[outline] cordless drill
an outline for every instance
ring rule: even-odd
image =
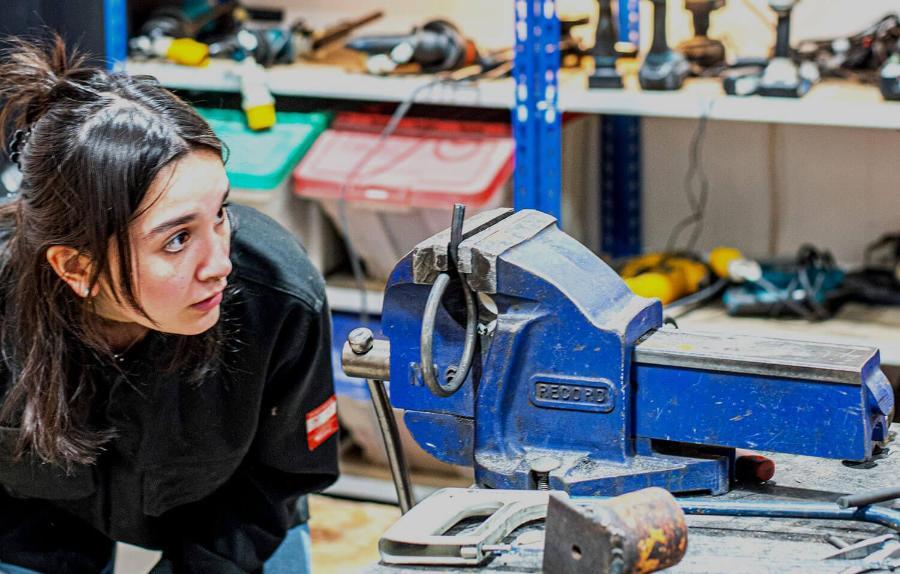
[[[615,46],[617,34],[611,8],[611,0],[597,0],[598,8],[598,20],[595,35],[595,42],[591,52],[595,65],[593,74],[588,78],[589,88],[622,88],[622,79],[616,69],[617,56]]]
[[[646,90],[676,90],[681,88],[686,77],[690,70],[690,66],[684,55],[670,49],[667,42],[666,29],[666,0],[653,0],[654,12],[654,26],[652,46],[641,67],[638,76],[641,87]]]
[[[678,46],[679,51],[683,53],[687,59],[693,66],[693,74],[697,75],[704,70],[724,66],[726,54],[724,44],[719,40],[708,37],[711,13],[725,5],[725,0],[685,0],[685,6],[692,14],[694,36]]]
[[[792,9],[799,0],[769,0],[769,5],[776,13],[778,18],[776,32],[776,41],[774,55],[765,68],[757,91],[760,95],[780,97],[801,97],[809,91],[813,81],[818,80],[814,71],[814,66],[803,70],[792,60],[790,44],[790,20]]]

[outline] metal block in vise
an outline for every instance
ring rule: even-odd
[[[553,218],[537,211],[496,210],[473,217],[463,226],[454,268],[448,249],[449,231],[422,242],[393,269],[385,294],[381,327],[389,340],[391,403],[405,412],[406,425],[423,449],[445,462],[474,466],[479,486],[510,489],[553,488],[580,495],[616,494],[658,485],[672,492],[729,490],[736,447],[854,460],[867,460],[876,441],[883,440],[893,405],[892,391],[880,369],[878,350],[872,348],[684,332],[663,327],[660,302],[635,296],[613,270],[581,244],[558,229]],[[466,322],[463,288],[472,289],[478,298],[478,346],[472,366],[460,389],[449,396],[437,396],[423,383],[421,357],[423,314],[432,284],[441,271],[453,276],[437,309],[431,344],[436,374],[450,376],[460,358]]]

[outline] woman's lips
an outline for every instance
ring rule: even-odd
[[[197,303],[191,305],[191,308],[201,311],[209,311],[215,308],[221,303],[223,295],[222,290],[214,295]]]

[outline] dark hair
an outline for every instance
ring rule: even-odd
[[[114,297],[147,317],[135,296],[128,229],[154,179],[166,165],[201,148],[221,154],[222,144],[202,118],[192,108],[148,77],[133,77],[83,65],[85,59],[75,52],[68,55],[62,40],[57,36],[45,44],[12,38],[0,61],[0,125],[20,128],[15,154],[24,178],[19,198],[0,209],[0,228],[9,233],[0,286],[6,299],[2,314],[2,350],[12,378],[0,412],[0,422],[20,428],[19,455],[30,450],[47,462],[63,465],[94,462],[104,443],[114,436],[114,428],[91,428],[91,408],[96,389],[88,367],[100,361],[115,364],[112,351],[101,334],[87,299],[76,296],[50,266],[45,255],[51,245],[66,245],[92,258],[91,287],[116,275],[121,289]],[[199,336],[178,336],[172,369],[196,365],[189,376],[198,379],[218,360],[219,326]],[[112,244],[121,256],[114,274],[111,269],[107,251]]]

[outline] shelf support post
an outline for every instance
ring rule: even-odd
[[[559,218],[561,214],[561,120],[558,105],[558,86],[560,25],[554,0],[515,0],[516,17],[514,74],[516,95],[512,121],[516,147],[514,182],[514,208],[519,209],[537,209]]]

